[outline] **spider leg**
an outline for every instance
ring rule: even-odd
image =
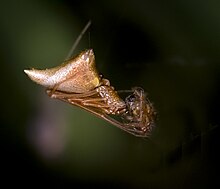
[[[148,137],[148,132],[145,131],[147,130],[141,130],[139,129],[143,127],[140,127],[141,121],[137,123],[135,123],[131,121],[128,123],[124,123],[123,121],[119,121],[109,115],[110,114],[115,114],[113,113],[115,112],[110,109],[111,107],[104,101],[106,100],[101,97],[99,97],[99,94],[95,89],[82,94],[74,93],[67,93],[60,91],[54,91],[51,97],[56,98],[69,103],[73,105],[77,106],[97,116],[102,118],[113,125],[135,136],[140,137]],[[53,89],[48,89],[47,92],[49,95]],[[121,113],[119,113],[118,116],[121,116]]]
[[[101,98],[93,98],[89,99],[84,99],[82,102],[83,105],[86,106],[97,108],[99,108],[103,110],[104,112],[105,110],[105,113],[109,114],[111,113],[110,108],[110,106],[104,102],[105,101]]]
[[[84,93],[67,93],[60,91],[56,91],[56,88],[54,92],[54,89],[47,89],[46,91],[48,95],[52,98],[62,99],[63,98],[83,98],[92,96],[96,94],[98,94],[96,90],[89,91]]]
[[[105,114],[102,118],[104,119],[113,125],[133,135],[139,137],[147,137],[146,133],[142,131],[136,129],[133,124],[125,124],[113,118],[108,115]]]
[[[95,115],[100,118],[100,117],[111,124],[133,135],[139,137],[146,137],[146,136],[143,132],[136,130],[135,130],[134,126],[131,125],[133,124],[125,124],[115,119],[110,116],[106,113],[107,112],[100,111],[104,109],[98,109],[94,107],[89,107],[82,104],[82,101],[85,99],[74,99],[60,98],[60,100],[64,101],[81,108]]]

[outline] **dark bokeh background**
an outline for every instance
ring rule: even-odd
[[[62,186],[100,188],[212,188],[219,183],[220,135],[219,121],[220,41],[220,1],[178,0],[174,1],[150,0],[143,1],[139,0],[122,1],[114,0],[103,1],[33,0],[2,0],[0,4],[0,29],[1,95],[0,160],[1,184],[25,186]],[[114,127],[102,120],[82,110],[47,97],[43,88],[30,81],[24,73],[23,69],[32,67],[39,68],[48,68],[58,65],[63,61],[77,36],[90,18],[93,24],[84,36],[74,53],[76,54],[87,48],[94,48],[98,70],[108,78],[116,89],[129,89],[134,86],[142,86],[148,93],[158,112],[157,126],[150,139],[144,140],[130,135]]]

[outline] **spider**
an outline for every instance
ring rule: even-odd
[[[30,70],[24,70],[27,75],[34,81],[39,84],[47,87],[47,94],[52,98],[56,98],[84,109],[105,120],[119,128],[138,137],[148,137],[154,122],[155,112],[152,105],[146,97],[143,89],[136,87],[131,90],[132,94],[128,96],[125,100],[121,99],[118,94],[110,84],[109,80],[106,79],[99,75],[95,66],[95,57],[92,49],[84,51],[77,56],[67,61],[60,66],[54,68],[43,70],[38,70],[34,69]]]

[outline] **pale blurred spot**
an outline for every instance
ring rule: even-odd
[[[40,107],[37,114],[33,116],[28,127],[28,138],[30,142],[39,154],[45,158],[51,159],[55,159],[60,157],[63,155],[66,142],[66,126],[63,114],[61,110],[62,110],[62,106],[59,107],[60,104],[57,104],[57,102],[52,102],[44,93],[45,97],[41,97],[42,101],[39,105]]]

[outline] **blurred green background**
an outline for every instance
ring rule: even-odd
[[[22,186],[66,186],[86,188],[211,188],[218,183],[219,175],[219,157],[220,133],[219,124],[220,41],[220,1],[179,0],[173,1],[151,0],[121,1],[115,0],[99,1],[79,0],[75,1],[61,0],[6,0],[0,1],[0,16],[1,108],[1,125],[0,129],[1,155],[1,184],[5,182],[9,185],[15,183]],[[97,69],[106,77],[117,90],[140,86],[146,90],[158,113],[157,125],[150,139],[140,139],[126,133],[98,118],[80,109],[56,100],[50,99],[45,93],[45,89],[34,83],[23,73],[23,69],[32,68],[48,68],[59,65],[64,60],[74,41],[90,18],[93,24],[84,36],[74,53],[74,55],[87,48],[93,48],[96,56]]]

